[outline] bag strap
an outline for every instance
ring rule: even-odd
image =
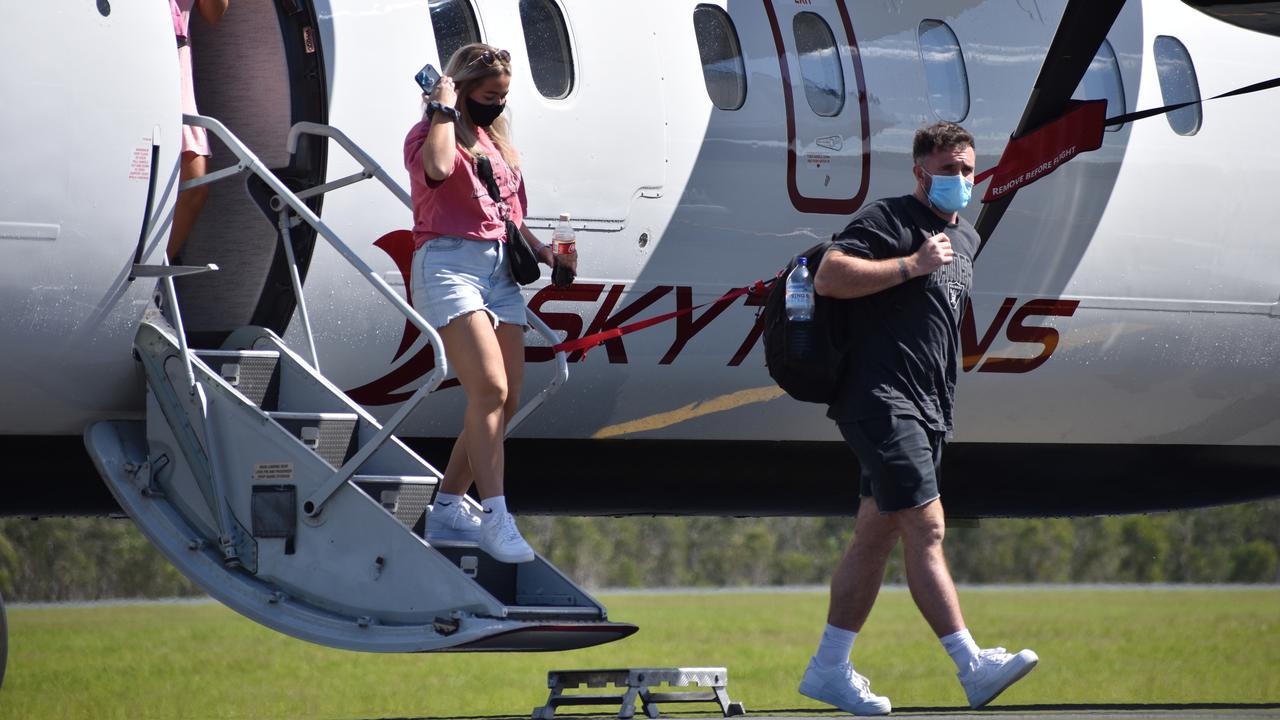
[[[478,155],[476,158],[476,168],[477,174],[484,183],[492,200],[496,203],[502,202],[501,195],[495,179],[490,159],[484,155]]]
[[[501,205],[503,201],[494,176],[490,159],[484,155],[477,155],[476,160],[476,168],[477,174],[485,184],[490,196],[495,203]],[[514,238],[524,239],[518,227],[509,218],[505,220],[506,226],[506,241],[510,241]]]

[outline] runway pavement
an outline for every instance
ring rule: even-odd
[[[1249,718],[1255,720],[1280,718],[1280,703],[1261,705],[1235,705],[1213,704],[1191,705],[1060,705],[1002,706],[975,711],[965,708],[896,708],[889,718],[987,718],[991,720],[1221,720],[1229,718]],[[828,717],[851,717],[843,713],[783,712],[764,711],[760,713],[749,713],[746,717],[756,720],[795,720]]]
[[[907,707],[895,709],[888,718],[985,718],[989,720],[1225,720],[1231,718],[1258,720],[1280,719],[1280,702],[1256,704],[1230,704],[1208,703],[1178,704],[1083,704],[998,706],[975,711],[958,707]],[[782,708],[754,710],[748,706],[745,720],[812,720],[816,718],[850,718],[848,714],[836,711],[821,712],[810,709],[792,709]],[[366,720],[530,720],[531,714],[451,717],[387,718],[370,718]],[[661,711],[660,717],[670,720],[720,718],[720,712],[689,712],[674,708],[672,712]],[[578,720],[616,718],[617,713],[599,712],[594,713],[562,712],[554,717]],[[634,720],[645,720],[645,714],[638,709]]]

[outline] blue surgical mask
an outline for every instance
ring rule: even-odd
[[[933,206],[946,213],[954,213],[967,206],[971,198],[973,183],[961,175],[932,175],[926,172],[932,179],[928,193],[928,199]]]

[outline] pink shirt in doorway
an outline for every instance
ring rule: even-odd
[[[506,241],[505,221],[499,208],[476,173],[474,162],[460,147],[456,149],[453,170],[445,180],[438,182],[429,179],[422,164],[421,153],[431,124],[427,119],[411,127],[404,144],[404,162],[410,176],[414,218],[413,232],[416,249],[435,237],[448,236],[485,241]],[[476,150],[490,158],[495,180],[512,221],[520,226],[525,216],[527,201],[525,186],[521,172],[508,166],[483,128],[477,128],[478,140]]]
[[[194,92],[193,68],[190,44],[184,43],[176,47],[179,62],[182,110],[184,114],[199,115]],[[201,127],[183,125],[181,149],[185,153],[194,153],[198,155],[212,156],[206,130]],[[170,0],[170,8],[173,21],[175,36],[186,38],[189,34],[190,13],[197,0]]]

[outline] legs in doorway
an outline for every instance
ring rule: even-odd
[[[202,185],[179,193],[176,203],[170,237],[167,249],[167,257],[172,262],[185,244],[191,231],[207,200],[209,192],[209,185]],[[182,182],[205,176],[207,169],[207,158],[194,152],[184,151],[181,158],[180,177]]]

